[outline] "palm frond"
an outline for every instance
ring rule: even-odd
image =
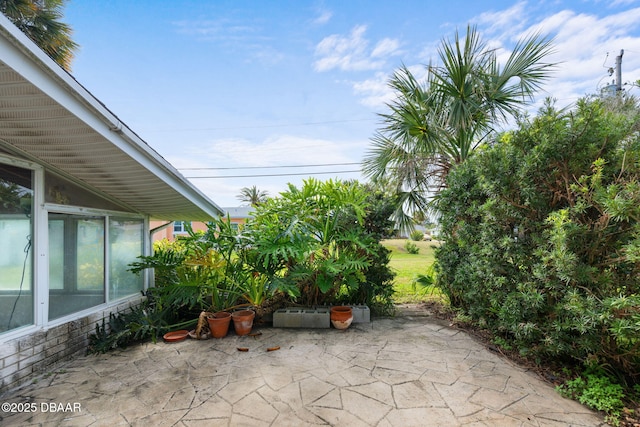
[[[375,181],[387,183],[399,197],[400,202],[395,215],[397,227],[404,229],[411,225],[408,212],[420,209],[429,209],[427,201],[444,186],[448,172],[455,165],[463,162],[485,141],[493,134],[496,124],[511,116],[516,116],[550,75],[555,64],[542,62],[552,51],[551,41],[535,34],[518,42],[503,68],[498,64],[496,51],[488,47],[481,37],[475,26],[467,26],[464,36],[456,32],[452,40],[443,39],[438,50],[440,65],[428,65],[426,81],[420,82],[406,66],[402,66],[393,74],[388,84],[397,97],[387,105],[388,112],[381,115],[381,126],[372,138],[372,146],[363,159],[363,173]]]

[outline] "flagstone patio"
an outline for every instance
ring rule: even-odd
[[[538,377],[486,348],[467,334],[416,310],[410,310],[392,318],[373,319],[371,323],[354,324],[349,330],[256,328],[262,334],[255,337],[230,335],[218,340],[147,343],[99,356],[90,355],[76,359],[27,386],[0,397],[3,407],[0,417],[1,426],[302,426],[306,425],[369,426],[605,426],[602,417],[574,401],[563,398]],[[237,351],[238,347],[249,348],[246,352]]]

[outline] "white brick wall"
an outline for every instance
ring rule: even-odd
[[[0,394],[13,389],[53,369],[77,355],[86,353],[89,342],[89,336],[94,333],[96,323],[102,323],[103,318],[108,323],[109,314],[124,310],[139,303],[142,299],[136,298],[97,312],[76,320],[45,330],[41,330],[5,342],[0,345]]]

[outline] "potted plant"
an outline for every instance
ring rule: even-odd
[[[237,272],[242,270],[242,263],[236,255],[237,245],[237,240],[231,237],[231,230],[224,221],[219,220],[212,223],[206,233],[194,232],[188,227],[188,237],[182,239],[186,248],[184,256],[175,271],[179,286],[195,289],[200,298],[201,313],[199,317],[198,325],[192,335],[201,338],[208,328],[213,337],[219,338],[224,337],[227,333],[231,319],[229,311],[237,304],[240,294],[237,284]]]

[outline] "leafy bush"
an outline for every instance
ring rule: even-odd
[[[382,197],[356,182],[328,181],[322,182],[309,178],[300,189],[289,184],[289,190],[257,207],[254,218],[245,227],[251,238],[255,257],[254,265],[273,279],[279,289],[284,291],[304,305],[327,304],[337,302],[372,303],[377,299],[389,300],[392,292],[391,280],[393,276],[388,267],[388,252],[378,241],[389,232],[388,207]]]
[[[134,343],[150,339],[155,342],[168,331],[193,326],[197,323],[194,318],[182,319],[177,315],[170,303],[162,307],[151,292],[147,292],[147,299],[140,304],[128,310],[116,313],[110,313],[108,322],[103,321],[95,325],[95,333],[89,336],[89,342],[88,353],[105,353],[116,348],[122,348]]]
[[[424,236],[424,233],[418,230],[415,230],[410,233],[410,239],[414,241],[419,241],[423,240]]]
[[[463,309],[474,321],[483,323],[497,335],[512,343],[522,354],[580,364],[594,363],[610,366],[612,370],[636,383],[640,378],[640,262],[640,151],[638,107],[632,99],[609,101],[582,99],[574,111],[558,110],[548,103],[534,120],[520,123],[518,131],[502,135],[501,139],[452,170],[448,177],[448,187],[439,196],[440,221],[444,243],[437,251],[438,284],[454,306]]]
[[[436,274],[435,263],[429,266],[424,273],[418,275],[411,281],[413,292],[417,294],[425,295],[430,294],[434,295],[436,279]]]
[[[150,339],[154,341],[170,330],[194,326],[200,313],[205,310],[214,311],[227,310],[235,306],[260,304],[271,291],[264,277],[254,272],[242,256],[247,247],[246,241],[239,231],[232,228],[228,220],[218,219],[210,223],[206,232],[194,232],[188,227],[188,235],[173,242],[163,241],[154,243],[154,255],[141,257],[139,261],[131,264],[130,270],[137,274],[148,268],[154,268],[155,286],[147,290],[146,299],[139,306],[127,311],[111,314],[108,323],[97,324],[95,334],[90,336],[90,352],[103,352],[135,342]]]
[[[589,368],[585,371],[584,376],[579,376],[574,379],[568,381],[564,384],[556,387],[557,391],[564,396],[577,400],[581,403],[593,409],[607,413],[607,420],[615,425],[619,423],[621,412],[624,407],[624,390],[622,386],[614,381],[600,369]]]
[[[364,241],[368,248],[369,265],[363,272],[365,279],[357,288],[342,287],[336,298],[336,302],[340,301],[359,304],[365,304],[370,308],[372,313],[378,315],[392,315],[395,311],[393,297],[395,292],[393,282],[395,274],[389,266],[391,251],[381,244],[381,240],[395,235],[394,223],[391,219],[395,204],[383,193],[367,185],[362,185],[354,182],[351,184],[360,186],[367,195],[365,201],[364,216],[361,226],[356,220],[353,213],[344,217],[343,221],[347,225],[358,228],[364,237]]]
[[[264,312],[264,305],[270,298],[282,304],[285,294],[305,305],[339,303],[367,304],[375,314],[390,314],[393,310],[393,273],[389,267],[389,251],[379,243],[381,239],[393,233],[390,217],[393,207],[382,194],[355,182],[328,181],[322,182],[310,179],[299,189],[290,184],[288,191],[263,203],[256,208],[255,217],[240,230],[234,229],[228,219],[221,218],[211,222],[205,232],[194,232],[189,227],[187,236],[174,242],[163,241],[154,244],[154,253],[131,265],[132,272],[140,272],[148,268],[154,268],[156,283],[147,293],[148,298],[141,306],[128,312],[111,315],[109,324],[96,325],[96,332],[92,337],[92,351],[100,352],[146,338],[154,339],[178,324],[194,323],[202,310],[219,311],[241,306],[253,306],[259,315]]]
[[[409,240],[407,240],[404,245],[405,250],[410,254],[418,254],[420,249],[419,248],[418,246]]]

